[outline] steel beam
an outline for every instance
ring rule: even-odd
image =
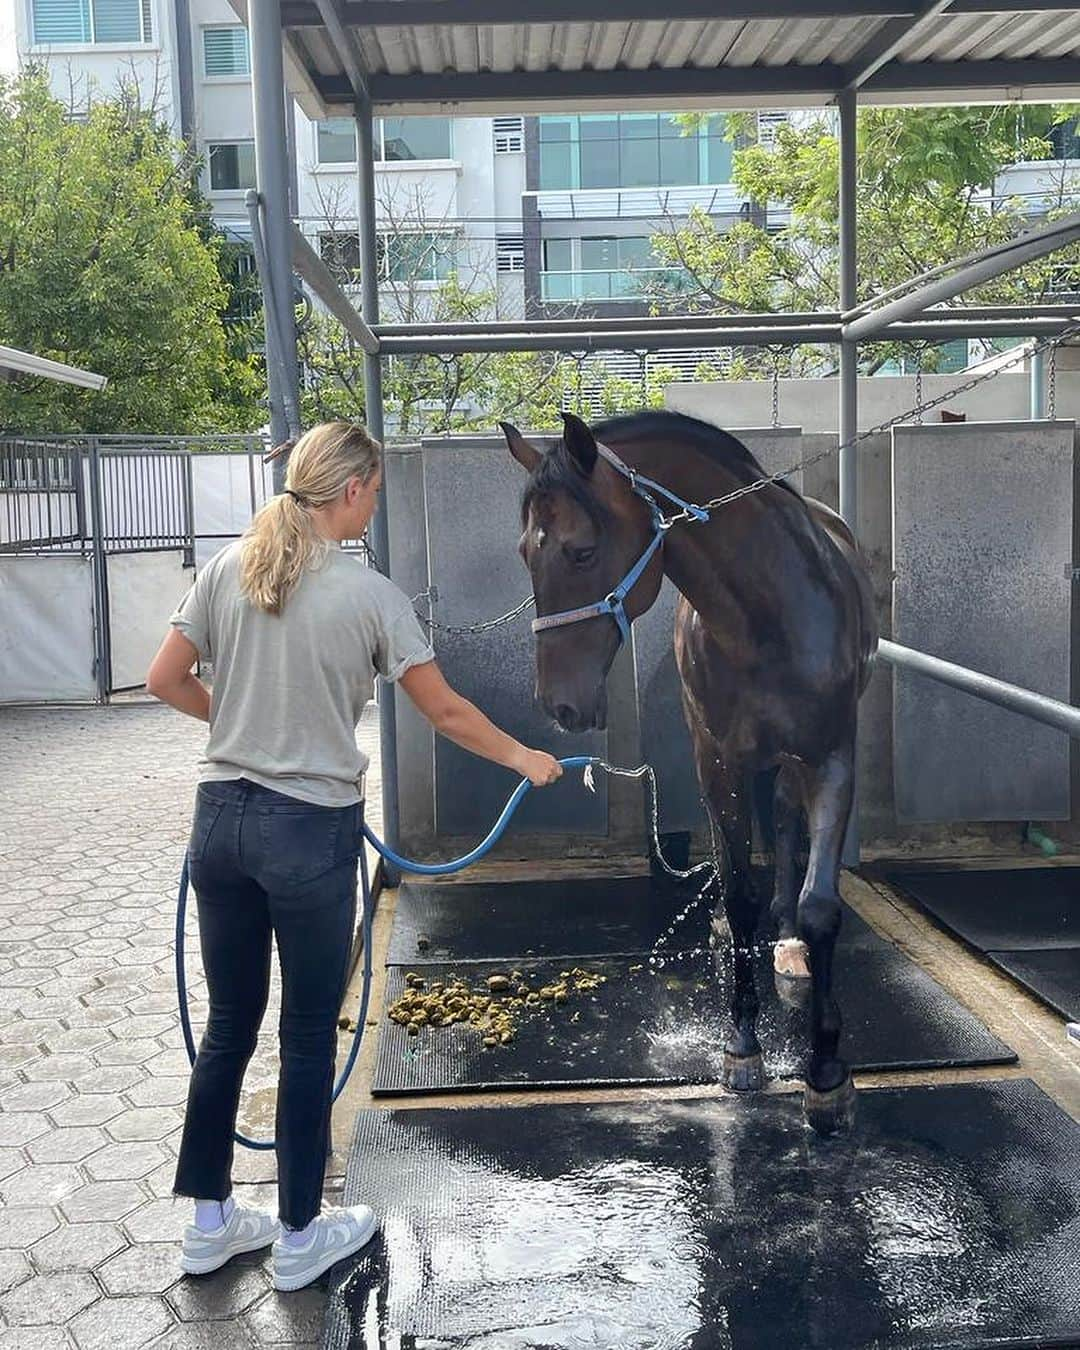
[[[719,323],[729,322],[740,327],[759,327],[763,329],[803,325],[840,324],[842,315],[837,311],[819,312],[668,316],[630,316],[623,318],[576,317],[563,319],[529,320],[527,326],[530,334],[610,330],[628,333],[637,330],[651,331],[700,329],[714,331]],[[526,326],[523,320],[481,322],[444,322],[429,324],[380,324],[377,331],[379,336],[402,337],[423,335],[438,336],[470,336],[481,328],[484,333],[519,333]]]
[[[292,232],[292,259],[295,270],[365,352],[373,354],[379,350],[379,340],[349,300],[330,270],[294,224]]]
[[[914,15],[892,19],[878,30],[873,36],[844,66],[846,88],[857,89],[899,54],[902,48],[949,8],[951,0],[926,0]]]
[[[917,93],[953,90],[968,91],[1005,89],[1017,91],[1059,87],[1075,90],[1077,83],[1077,63],[1075,57],[931,61],[894,63],[877,72],[863,87],[867,93]]]
[[[344,6],[340,0],[315,0],[318,14],[334,47],[357,100],[366,100],[369,98],[365,74],[356,40],[343,17]]]
[[[266,251],[260,197],[255,190],[249,189],[244,196],[249,218],[253,251],[263,296],[264,340],[272,435],[275,445],[287,438],[296,438],[300,433],[300,417],[297,391],[292,388],[288,376],[279,324],[277,298]],[[285,467],[283,458],[273,460],[272,477],[276,490],[280,491],[284,484]],[[285,433],[279,437],[274,429],[280,422]]]
[[[879,335],[889,325],[920,315],[930,306],[955,298],[959,294],[1049,253],[1080,238],[1080,213],[1075,213],[1043,228],[1021,236],[1007,245],[997,245],[981,254],[971,255],[971,261],[948,275],[916,288],[904,296],[868,312],[844,325],[844,337],[850,340],[865,340]]]
[[[943,683],[978,698],[1065,732],[1074,738],[1080,738],[1080,708],[1062,702],[970,669],[887,640],[880,640],[878,647],[878,658],[893,666]]]
[[[524,24],[673,21],[723,21],[818,18],[905,17],[919,13],[919,0],[673,0],[667,6],[655,0],[606,0],[602,15],[593,16],[576,0],[531,0],[513,7],[498,0],[350,0],[340,6],[343,19],[349,27],[380,28],[424,27],[453,25],[513,26]],[[320,26],[320,1],[293,0],[283,5],[283,21],[288,28]]]
[[[250,6],[248,18],[251,54],[256,173],[262,207],[269,293],[264,289],[264,314],[272,310],[276,320],[281,388],[271,420],[271,434],[276,444],[288,439],[291,434],[285,420],[285,407],[290,401],[299,406],[299,385],[291,259],[291,222],[288,211],[288,164],[286,146],[280,0],[262,0]],[[281,456],[274,461],[274,484],[279,490],[284,481],[285,463]]]

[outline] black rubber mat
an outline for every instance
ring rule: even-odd
[[[679,944],[683,950],[704,945],[708,936],[709,915],[705,904],[689,905],[698,889],[665,885],[647,876],[546,881],[446,884],[403,884],[398,894],[387,963],[410,965],[417,961],[478,961],[520,957],[605,956],[648,952],[684,908],[687,916],[678,924]]]
[[[896,870],[885,873],[888,882],[914,899],[940,923],[972,945],[1056,1011],[1071,1019],[1080,1019],[1080,869],[1067,867],[1052,868],[913,871]]]
[[[518,1108],[374,1110],[360,1111],[346,1178],[345,1202],[373,1205],[383,1229],[367,1249],[334,1272],[326,1328],[325,1350],[385,1350],[392,1346],[480,1350],[660,1350],[979,1350],[1080,1344],[1080,1128],[1029,1080],[862,1091],[853,1134],[823,1143],[805,1128],[798,1094],[606,1104],[569,1103]]]
[[[719,962],[707,953],[650,957],[571,958],[572,963],[608,978],[594,993],[574,996],[561,1008],[547,1004],[525,1013],[512,1043],[486,1049],[474,1029],[460,1025],[426,1028],[415,1038],[384,1016],[380,1024],[373,1092],[382,1095],[455,1090],[719,1082],[730,995],[730,952],[721,945]],[[844,1052],[861,1069],[940,1067],[1011,1062],[1017,1057],[929,976],[847,910],[836,955],[836,988],[845,1023]],[[768,1073],[777,1077],[801,1077],[808,1043],[807,1013],[782,1006],[774,993],[770,946],[761,945],[756,975],[763,1006],[759,1028]],[[553,982],[567,966],[567,960],[513,962],[533,988]],[[464,964],[459,973],[475,987],[495,973],[509,973],[510,961]],[[431,983],[456,971],[452,964],[414,964],[408,968]],[[405,989],[405,968],[393,967],[388,971],[387,1003],[395,1001]]]

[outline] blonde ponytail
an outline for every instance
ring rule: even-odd
[[[380,447],[360,425],[340,421],[321,424],[302,435],[289,455],[285,491],[269,500],[253,519],[241,543],[240,590],[253,604],[271,614],[278,614],[306,568],[320,564],[329,545],[316,529],[311,510],[334,502],[353,476],[367,482],[380,466]]]

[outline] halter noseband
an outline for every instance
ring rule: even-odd
[[[707,509],[690,504],[657,482],[641,475],[627,465],[610,449],[597,443],[598,454],[627,480],[632,491],[646,503],[650,511],[653,533],[651,540],[644,551],[614,589],[602,599],[585,606],[534,618],[531,629],[535,633],[593,618],[611,616],[617,625],[620,645],[629,639],[632,624],[625,611],[625,602],[630,592],[663,542],[664,536],[674,521],[665,518],[655,496],[662,496],[694,520],[704,523],[710,519]]]

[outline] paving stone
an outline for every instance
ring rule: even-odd
[[[0,1298],[0,1313],[8,1324],[19,1326],[57,1326],[66,1323],[82,1310],[101,1298],[101,1292],[91,1275],[81,1272],[66,1272],[34,1276]]]
[[[59,1226],[59,1221],[51,1209],[43,1207],[20,1207],[0,1210],[0,1250],[25,1250]]]
[[[237,1322],[205,1322],[183,1324],[173,1329],[160,1339],[152,1343],[151,1350],[245,1350],[251,1343],[244,1329]]]
[[[191,1202],[185,1198],[169,1196],[148,1202],[125,1219],[123,1223],[124,1228],[134,1243],[155,1243],[181,1240],[185,1225],[191,1221],[192,1207]]]
[[[135,1085],[124,1093],[126,1100],[136,1107],[183,1106],[187,1099],[189,1084],[189,1074],[170,1076],[155,1076]]]
[[[71,1322],[70,1330],[79,1350],[138,1350],[166,1332],[172,1326],[172,1319],[161,1300],[154,1298],[125,1298],[121,1299],[104,1299],[78,1316]]]
[[[88,1058],[84,1055],[68,1054],[48,1054],[36,1059],[33,1063],[23,1066],[22,1071],[29,1081],[50,1081],[71,1082],[86,1070]]]
[[[153,1037],[136,1040],[115,1039],[94,1053],[94,1061],[101,1065],[120,1065],[141,1064],[160,1054],[161,1048]]]
[[[0,1294],[6,1293],[28,1278],[33,1272],[28,1260],[23,1251],[3,1250],[0,1253]]]
[[[9,1207],[52,1205],[72,1193],[83,1185],[83,1180],[75,1166],[68,1164],[50,1164],[28,1167],[0,1182],[0,1199]]]
[[[77,1223],[101,1220],[118,1220],[129,1214],[147,1201],[145,1194],[135,1181],[109,1181],[88,1183],[61,1201],[59,1208],[69,1222]]]
[[[71,1345],[63,1328],[33,1327],[18,1327],[0,1331],[0,1350],[68,1350]]]
[[[57,1128],[26,1146],[32,1163],[80,1162],[109,1142],[104,1133],[99,1127]]]
[[[231,1264],[210,1276],[185,1279],[172,1288],[167,1297],[168,1302],[181,1321],[191,1322],[233,1319],[253,1305],[268,1290],[268,1281],[261,1268],[234,1268]]]
[[[24,1145],[43,1134],[50,1128],[50,1122],[46,1116],[38,1112],[13,1112],[0,1114],[0,1145],[7,1147],[18,1147]]]
[[[156,1142],[140,1141],[135,1143],[109,1144],[89,1158],[85,1165],[87,1173],[96,1181],[134,1179],[146,1176],[162,1162],[166,1155]]]
[[[4,1112],[31,1112],[46,1111],[71,1097],[71,1091],[63,1082],[43,1081],[23,1084],[7,1091],[3,1095],[2,1104]]]
[[[131,1246],[106,1261],[96,1272],[98,1280],[109,1295],[160,1294],[184,1277],[179,1266],[179,1248],[175,1242],[148,1242]]]
[[[13,1147],[0,1148],[0,1181],[27,1165],[27,1159],[22,1150]]]
[[[258,1343],[271,1345],[286,1344],[292,1347],[297,1342],[317,1342],[322,1334],[326,1296],[325,1290],[317,1285],[283,1295],[273,1290],[249,1312],[245,1315],[245,1321],[254,1334]]]
[[[125,1091],[144,1079],[146,1075],[142,1067],[137,1065],[92,1066],[87,1069],[83,1060],[84,1072],[71,1080],[73,1084],[80,1093],[92,1093],[99,1092],[112,1094]]]
[[[15,1070],[22,1069],[26,1066],[31,1064],[41,1056],[42,1052],[40,1048],[36,1043],[21,1042],[11,1042],[0,1045],[0,1068]]]
[[[112,1223],[95,1222],[91,1223],[64,1225],[32,1247],[31,1256],[36,1268],[43,1272],[69,1269],[92,1270],[112,1255],[126,1247],[126,1240],[117,1227]]]
[[[112,1034],[105,1028],[91,1026],[57,1029],[41,1038],[43,1045],[54,1055],[69,1054],[94,1054],[96,1062],[102,1062],[96,1054],[113,1040]]]
[[[118,1116],[106,1127],[108,1132],[115,1140],[123,1142],[159,1140],[173,1133],[182,1122],[182,1115],[174,1108],[166,1106],[131,1109]]]
[[[58,1126],[103,1125],[125,1109],[125,1103],[119,1095],[107,1093],[88,1093],[87,1095],[77,1096],[49,1110],[49,1117]]]

